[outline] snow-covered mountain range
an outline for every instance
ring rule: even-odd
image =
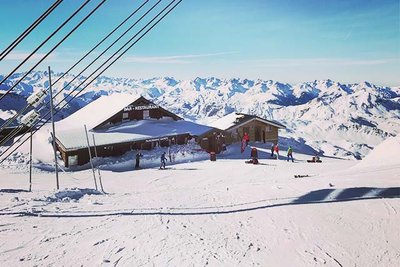
[[[366,155],[372,148],[389,136],[396,136],[400,131],[400,87],[389,87],[377,86],[367,82],[355,84],[344,84],[330,80],[311,81],[295,85],[268,80],[201,78],[190,80],[177,80],[169,77],[146,79],[113,78],[102,76],[86,88],[79,97],[73,100],[58,118],[63,118],[102,95],[121,92],[143,96],[179,115],[191,120],[206,123],[235,111],[252,114],[279,121],[287,126],[287,130],[280,133],[287,139],[306,144],[326,155],[337,156],[351,156],[358,157]],[[48,86],[48,76],[46,72],[33,72],[13,90],[14,94],[0,102],[0,119],[7,119],[24,105],[24,99],[32,93]],[[63,98],[86,78],[77,76],[73,86],[67,86],[66,90],[56,98],[58,104]],[[57,92],[67,85],[75,76],[67,75],[54,85],[54,90]],[[0,90],[6,90],[23,74],[15,74],[5,84],[0,86]],[[60,73],[52,73],[53,82],[58,80]]]

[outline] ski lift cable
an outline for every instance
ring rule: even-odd
[[[55,94],[53,98],[57,97],[57,96],[69,86],[74,81],[85,71],[91,66],[102,56],[111,48],[124,36],[135,26],[155,8],[161,1],[162,0],[160,0],[157,2],[144,14],[132,25],[121,35],[111,44],[101,53],[90,63],[79,73],[65,86],[58,92]],[[67,98],[65,96],[64,98],[61,102]],[[134,38],[132,38],[127,42],[129,42]],[[93,75],[93,71],[89,76]],[[83,85],[81,84],[77,86]],[[97,68],[96,71],[98,70]]]
[[[122,54],[110,64],[98,74],[87,84],[81,89],[68,101],[58,110],[53,114],[57,114],[60,110],[66,106],[75,98],[94,81],[121,57],[124,54]],[[178,5],[183,0],[181,0],[165,14],[149,29],[133,44],[127,49],[122,53],[126,53],[133,45],[137,43],[137,41],[144,37],[147,33]],[[75,91],[84,83],[96,72],[103,66],[118,52],[122,49],[122,48],[115,53],[104,63],[86,79],[79,85],[67,96],[55,107],[57,107],[69,96]],[[147,24],[143,27],[139,33],[142,31],[161,14],[173,3],[177,0],[173,0],[170,4],[161,11]],[[0,162],[1,163],[13,153],[24,143],[29,139],[29,137],[23,141],[12,151],[2,160]],[[33,135],[45,125],[50,119],[49,117],[44,123],[37,128],[35,130],[32,134]],[[4,155],[6,152],[12,148],[12,145],[0,154],[0,157]],[[31,131],[39,122],[39,121],[30,127],[29,131]],[[26,134],[26,133],[21,136],[18,139],[14,144],[20,141]],[[50,112],[47,112],[44,116],[48,116]],[[130,41],[126,42],[129,43]]]
[[[67,99],[73,93],[89,79],[93,75],[119,52],[126,46],[136,37],[149,25],[161,14],[176,0],[174,0],[160,12],[138,32],[132,37],[120,48],[109,58],[94,71],[81,83],[79,85],[60,101],[60,103]],[[75,80],[88,68],[96,61],[107,51],[116,43],[128,32],[142,19],[162,1],[160,0],[156,3],[144,14],[130,27],[115,41],[109,46],[97,57],[82,71],[77,75],[54,96],[53,95],[53,100],[63,91]],[[13,136],[10,134],[5,138],[1,141],[0,145],[5,143],[9,140],[14,137],[14,135],[19,131],[15,131]],[[48,111],[44,116],[45,118],[49,113]],[[56,108],[60,105],[56,105],[55,108]]]
[[[161,21],[174,9],[184,0],[179,0],[172,8],[168,10],[166,14],[165,14],[154,24],[143,34],[142,34],[138,40],[142,39],[145,35]],[[102,74],[118,60],[123,54],[121,54],[121,55],[98,74],[97,73],[96,77],[91,80],[78,94],[81,92]],[[1,163],[11,155],[29,139],[29,137],[23,141],[6,156],[0,162]],[[50,119],[49,117],[46,121],[32,132],[32,136],[33,135],[43,127]],[[71,98],[68,102],[63,105],[61,109],[58,110],[54,113],[56,114],[63,108],[73,100]],[[122,53],[125,53],[137,43],[136,41],[134,44],[133,44],[129,47]],[[4,155],[11,147],[11,145],[9,148],[4,151],[0,154],[0,157]],[[20,137],[17,141],[18,142],[23,138],[26,133]],[[38,124],[38,121],[35,125],[31,126],[30,130]],[[175,0],[173,0],[171,3],[175,2]],[[77,96],[76,94],[74,98]]]
[[[58,82],[64,77],[74,68],[81,62],[91,53],[98,47],[107,39],[117,30],[124,24],[134,15],[146,4],[150,1],[146,0],[144,3],[135,10],[123,21],[116,27],[106,36],[89,51],[80,59],[72,66],[57,79],[52,85],[54,85]],[[25,108],[22,109],[12,117],[5,122],[0,128],[0,132],[14,121],[22,114],[32,105],[28,104]],[[56,94],[53,98],[54,99],[58,96],[60,92],[70,85],[72,81],[66,85],[61,91]]]
[[[0,54],[0,61],[2,61],[18,44],[36,28],[47,16],[51,13],[61,4],[63,0],[57,0],[38,18],[22,33],[2,52]]]
[[[13,130],[0,140],[0,146],[3,146],[8,141],[20,132],[20,130],[22,130],[24,126],[23,125],[19,125],[19,126],[13,129]]]
[[[29,55],[12,71],[7,75],[0,81],[0,85],[2,84],[13,74],[28,60],[44,45],[59,31],[77,14],[92,0],[87,0],[71,15],[54,31],[37,47],[33,50],[30,55]],[[23,79],[20,79],[17,83],[12,86],[6,94],[14,88]],[[0,100],[5,96],[4,94],[4,96],[0,98]],[[46,54],[44,58],[48,56]]]
[[[173,0],[149,22],[135,35],[129,40],[117,51],[105,62],[93,72],[81,83],[72,91],[66,96],[65,96],[63,100],[61,100],[59,104],[54,107],[56,108],[74,92],[89,79],[94,74],[119,52],[128,44],[141,32],[149,25],[159,16],[170,6],[176,1],[174,0]],[[60,108],[62,109],[67,105],[75,98],[89,85],[99,76],[107,69],[105,69],[93,79],[74,96],[64,105]],[[46,123],[51,119],[49,117],[33,134],[38,130]],[[18,139],[15,143],[19,142],[26,134],[26,133],[19,137]],[[1,153],[0,156],[1,156],[10,149],[11,149],[12,145],[10,147]],[[40,122],[37,122],[33,124],[35,125],[31,125],[30,132],[36,125]],[[150,31],[149,30],[143,34],[140,38],[139,40],[146,34]],[[44,116],[44,117],[48,116],[50,112],[47,112]],[[114,60],[107,68],[111,66],[116,60]],[[3,139],[3,142],[9,141]],[[151,29],[156,25],[154,25],[149,29]],[[55,114],[56,114],[60,111],[56,111]],[[128,49],[123,52],[127,52]],[[7,139],[14,137],[12,136]],[[131,48],[134,44],[130,46]],[[23,141],[24,143],[27,139]],[[168,14],[171,10],[167,13]]]
[[[173,0],[161,11],[150,21],[137,33],[112,55],[102,64],[94,71],[88,76],[88,78],[81,83],[65,97],[59,102],[61,103],[65,100],[89,79],[93,75],[98,71],[105,65],[123,49],[135,38],[167,9],[177,0]],[[173,8],[167,12],[161,19],[152,26],[135,41],[118,56],[106,67],[99,73],[90,81],[82,88],[69,100],[58,110],[60,110],[70,103],[74,98],[78,97],[81,92],[85,89],[110,67],[121,57],[132,47],[141,39],[163,18],[170,12],[171,12]],[[60,104],[56,105],[57,108]]]
[[[71,80],[68,84],[63,87],[63,89],[58,92],[53,98],[54,99],[63,91],[75,80],[89,67],[96,61],[107,51],[116,43],[128,32],[141,20],[152,10],[162,1],[160,0],[156,3],[143,15],[131,26],[115,41],[109,46],[94,60],[82,71]],[[120,51],[133,39],[142,31],[153,21],[168,7],[171,5],[169,5],[162,11],[145,26],[135,35],[128,41],[116,52],[109,59],[93,72],[81,83],[72,91],[60,101],[60,103],[68,98],[75,91],[83,84],[96,72],[103,66],[116,54]],[[2,139],[0,145],[4,144],[5,143],[12,138],[18,133],[18,130],[14,131],[13,132],[13,136],[10,132],[10,134],[5,137],[7,138]],[[43,116],[46,116],[50,113],[48,112]],[[53,108],[55,108],[59,105],[57,105]],[[173,0],[171,3],[174,1],[176,0]],[[48,104],[47,102],[45,105]]]
[[[5,94],[4,94],[0,97],[0,101],[8,94],[31,72],[42,62],[60,45],[77,29],[98,9],[101,5],[103,5],[106,0],[102,0],[96,7],[77,24],[69,33],[65,36],[47,53],[45,55],[42,59],[38,62],[28,71],[14,84],[7,90]],[[22,64],[26,62],[26,58],[22,63],[7,76],[0,82],[0,85],[14,73]],[[86,5],[90,0],[86,0],[86,1],[74,14],[78,13],[80,9],[82,9],[84,5]],[[28,56],[28,57],[32,56],[34,52],[38,51],[35,48],[35,51]],[[63,25],[65,25],[64,22]],[[47,43],[47,38],[46,41]]]
[[[132,37],[121,47],[103,63],[95,70],[82,82],[71,91],[68,95],[64,97],[56,107],[60,107],[58,106],[69,97],[76,91],[91,77],[104,66],[123,49],[135,38],[153,22],[166,10],[177,0],[172,0],[169,4],[152,19],[138,32]],[[112,65],[124,54],[132,47],[152,29],[156,24],[150,28],[124,51],[105,68],[83,87],[79,90],[77,94],[75,95],[62,106],[60,110],[68,104],[75,98],[94,81]],[[157,5],[160,1],[155,4]],[[170,10],[167,14],[172,11]],[[167,15],[165,13],[164,17]],[[155,6],[151,7],[154,8]],[[147,11],[150,12],[151,10]],[[44,115],[47,116],[48,114]]]
[[[25,127],[29,127],[33,125],[33,122],[32,125],[26,125],[22,124],[15,128],[13,130],[0,140],[0,146],[2,146],[18,134],[18,132],[22,131],[24,128]],[[37,119],[38,124],[42,118],[38,117]],[[26,134],[27,132],[23,133]],[[30,129],[32,129],[31,127]]]

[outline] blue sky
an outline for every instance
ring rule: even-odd
[[[198,0],[185,0],[158,26],[104,74],[117,77],[147,78],[159,76],[172,76],[179,79],[192,79],[198,76],[203,77],[270,79],[293,84],[318,79],[332,79],[336,81],[349,83],[367,81],[381,85],[396,86],[400,85],[400,0],[394,0]],[[135,0],[108,0],[100,10],[42,64],[37,68],[43,70],[49,65],[57,72],[63,72],[70,66],[125,17],[143,2]],[[2,8],[2,18],[0,22],[0,49],[2,50],[55,1],[51,0],[2,0],[0,4]],[[5,74],[14,68],[24,55],[32,50],[74,10],[84,1],[65,0],[6,60],[0,62],[0,73]],[[59,40],[82,16],[80,14],[61,34],[56,36],[55,40]],[[53,41],[40,50],[36,58],[50,49]],[[88,7],[93,7],[101,0],[92,0],[82,14],[88,13]],[[27,70],[36,61],[33,60],[19,70]],[[158,7],[166,5],[170,1],[162,0]],[[156,0],[150,0],[146,7],[150,7]],[[73,71],[76,75],[83,66]]]

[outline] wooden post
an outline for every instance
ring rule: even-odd
[[[93,164],[92,160],[92,156],[90,146],[87,130],[86,124],[85,126],[84,124],[85,135],[86,133],[87,144],[89,155],[89,159],[91,166],[93,174],[94,182],[96,190],[98,190],[98,189],[95,173]]]
[[[31,192],[32,186],[32,131],[31,129],[30,136],[30,160],[29,177],[29,192]]]
[[[50,98],[51,112],[52,131],[53,142],[54,158],[55,169],[56,177],[56,186],[58,191],[59,189],[59,185],[58,168],[56,150],[56,142],[55,137],[56,139],[55,130],[54,120],[53,103],[52,85],[51,80],[51,71],[50,66],[48,67],[49,83]]]
[[[97,167],[99,178],[100,187],[102,192],[105,193],[102,183],[101,175],[100,171],[101,170]],[[95,140],[94,134],[92,135],[93,139],[94,149],[96,159],[98,157],[96,145]]]

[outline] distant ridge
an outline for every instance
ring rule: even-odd
[[[256,115],[268,119],[279,121],[288,128],[282,135],[303,142],[319,151],[323,154],[342,157],[354,157],[358,158],[364,156],[376,145],[380,143],[389,136],[394,136],[400,132],[400,87],[392,87],[378,86],[366,81],[352,84],[348,84],[327,80],[318,80],[292,85],[287,83],[269,80],[255,80],[234,78],[230,79],[222,79],[214,77],[204,78],[199,77],[193,80],[179,80],[169,77],[164,77],[145,79],[111,78],[102,75],[86,89],[79,98],[72,101],[68,109],[64,110],[58,119],[65,117],[101,96],[116,93],[126,93],[138,96],[142,95],[177,114],[191,120],[207,123],[232,112],[239,112]],[[34,72],[29,75],[24,82],[17,86],[15,90],[16,94],[26,97],[35,91],[46,87],[48,83],[47,72]],[[68,75],[53,87],[58,91],[72,79],[73,75]],[[69,87],[55,102],[59,102],[74,87]],[[22,75],[17,73],[8,80],[8,85]],[[10,110],[10,105],[5,106],[0,102],[0,107],[2,111]],[[79,84],[85,77],[78,77],[75,84]],[[62,75],[59,73],[53,73],[54,80]],[[3,86],[1,90],[6,90],[8,86]]]

